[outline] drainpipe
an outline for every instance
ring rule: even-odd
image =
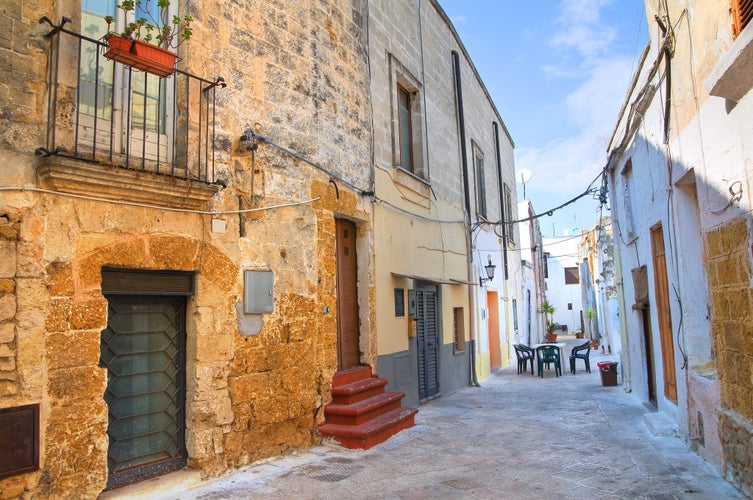
[[[468,231],[466,231],[467,263],[467,274],[469,283],[475,283],[474,272],[471,235],[471,211],[469,177],[464,117],[460,69],[458,52],[452,50],[453,70],[457,107],[461,152],[461,158],[465,204],[465,214]],[[469,320],[470,338],[472,347],[469,351],[470,375],[470,382],[472,386],[479,387],[476,371],[476,341],[476,321],[475,317],[476,311],[476,301],[474,285],[468,284],[469,308]]]
[[[504,197],[504,187],[502,171],[499,135],[499,126],[497,122],[492,122],[494,134],[498,175],[499,193],[502,235],[504,276],[504,280],[508,281],[507,234],[507,230]]]
[[[511,356],[510,348],[511,330],[514,334],[514,321],[512,307],[509,295],[509,276],[507,246],[507,227],[506,222],[509,217],[506,217],[505,210],[503,173],[501,161],[501,150],[499,136],[499,124],[495,121],[492,122],[495,142],[495,149],[497,165],[501,223],[502,257],[504,274],[503,278],[503,292],[506,299],[504,308],[505,314],[505,321],[506,335],[508,347],[505,354],[508,360]]]
[[[624,296],[624,281],[623,277],[620,244],[613,244],[615,271],[615,281],[617,288],[619,318],[620,320],[620,333],[622,352],[621,360],[622,364],[623,380],[623,389],[627,392],[632,392],[631,381],[631,372],[629,342],[628,337],[627,313]],[[611,177],[614,171],[610,171],[610,192],[614,193],[614,183]],[[609,167],[606,168],[609,172]]]

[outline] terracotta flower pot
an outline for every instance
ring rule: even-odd
[[[103,55],[107,58],[139,70],[162,77],[166,77],[172,75],[175,71],[175,65],[177,58],[177,54],[163,48],[143,41],[137,40],[132,41],[126,38],[115,35],[107,38],[108,46],[108,51]]]

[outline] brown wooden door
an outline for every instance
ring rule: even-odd
[[[656,302],[656,308],[660,332],[664,381],[664,392],[666,397],[677,404],[677,386],[675,368],[674,348],[671,315],[664,241],[662,224],[659,224],[651,229],[651,234]]]
[[[501,349],[500,332],[499,309],[498,294],[495,292],[487,292],[488,327],[489,344],[490,354],[490,369],[493,371],[501,367]]]
[[[336,260],[337,310],[337,331],[338,371],[360,365],[359,343],[359,327],[356,276],[356,227],[354,223],[340,219],[336,219],[336,248],[337,256]]]

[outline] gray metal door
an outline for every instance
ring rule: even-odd
[[[109,438],[108,459],[108,488],[116,487],[182,468],[186,465],[186,452],[184,438],[185,414],[185,297],[165,296],[122,296],[107,296],[109,304],[107,328],[101,332],[101,365],[108,368],[108,383],[104,398],[108,405],[108,434]]]
[[[439,371],[438,367],[439,341],[437,317],[437,295],[436,291],[417,289],[416,294],[416,330],[418,361],[419,393],[419,399],[423,400],[439,394]]]

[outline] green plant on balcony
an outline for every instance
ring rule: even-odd
[[[116,19],[112,16],[104,16],[108,27],[107,33],[104,37],[108,44],[108,50],[104,56],[111,59],[141,70],[164,77],[174,73],[177,54],[169,49],[175,49],[192,36],[193,32],[190,25],[193,21],[192,16],[169,16],[168,11],[170,0],[124,0],[116,6],[128,17],[131,11],[143,12],[146,17],[139,17],[127,24],[122,32],[116,33],[111,28]],[[158,15],[153,14],[149,4],[155,1],[159,11]]]

